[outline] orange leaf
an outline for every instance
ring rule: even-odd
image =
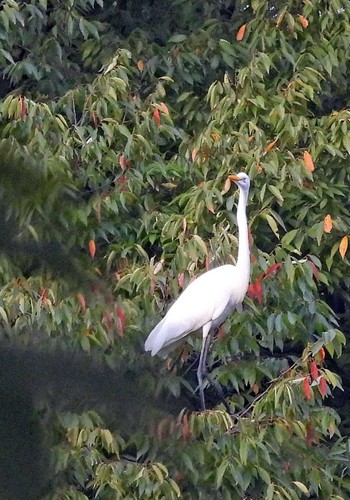
[[[348,236],[344,236],[341,241],[340,243],[339,250],[340,254],[342,258],[343,259],[344,259],[348,246]]]
[[[169,115],[169,110],[167,106],[164,102],[161,102],[160,104],[160,108],[162,112],[168,115]]]
[[[320,380],[319,387],[320,393],[322,396],[323,397],[326,395],[328,386],[326,379],[322,376]]]
[[[277,17],[276,27],[279,28],[282,22],[285,15],[285,12],[283,12],[279,14],[278,19]]]
[[[313,172],[315,168],[314,165],[313,160],[311,155],[308,151],[304,151],[303,156],[306,169],[310,172]]]
[[[256,396],[259,392],[260,388],[258,384],[256,382],[252,387],[252,391]]]
[[[276,143],[278,139],[275,139],[274,141],[270,143],[264,148],[264,152],[265,154],[269,152],[274,146]]]
[[[139,60],[138,62],[137,60],[137,67],[141,73],[144,69],[144,62],[143,60]]]
[[[322,346],[318,352],[320,355],[321,360],[324,361],[325,357],[325,350]]]
[[[211,206],[209,206],[208,209],[208,211],[212,213],[213,214],[215,214],[215,211],[213,207]]]
[[[303,28],[307,28],[309,24],[309,21],[304,17],[305,16],[299,15],[297,16],[299,21],[303,27]]]
[[[223,190],[221,192],[222,195],[226,194],[230,189],[231,187],[231,181],[228,177],[225,182]]]
[[[191,154],[191,158],[193,162],[194,162],[198,154],[198,148],[197,150],[196,148],[192,150]]]
[[[247,25],[248,24],[243,24],[238,30],[236,36],[236,40],[238,41],[242,41],[244,37]]]
[[[96,253],[96,244],[94,240],[90,240],[88,244],[89,252],[91,257],[94,258],[94,257]]]
[[[124,335],[124,329],[126,320],[125,315],[124,313],[120,307],[118,307],[116,308],[117,316],[117,322],[119,333],[119,334],[122,338]]]
[[[318,377],[318,370],[316,362],[313,359],[310,364],[310,373],[312,380],[316,380]]]
[[[183,349],[180,356],[181,360],[181,361],[186,362],[191,356],[188,348],[187,345],[183,348]]]
[[[333,221],[330,214],[327,214],[324,219],[323,226],[324,231],[325,233],[329,233],[332,231],[333,225]]]
[[[309,381],[308,377],[305,377],[303,383],[303,391],[306,399],[309,400],[311,399],[311,390]]]
[[[161,121],[160,116],[160,114],[158,108],[154,108],[153,114],[154,120],[157,125],[158,126],[159,126]]]

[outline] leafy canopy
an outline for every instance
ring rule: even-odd
[[[4,168],[0,194],[5,238],[1,240],[2,264],[0,315],[7,336],[29,343],[28,327],[41,330],[62,345],[89,352],[102,351],[108,364],[151,364],[144,377],[150,390],[189,395],[191,406],[197,408],[193,362],[198,356],[201,341],[193,336],[186,347],[165,363],[142,354],[144,339],[182,289],[200,272],[225,262],[234,262],[237,254],[235,211],[236,196],[225,182],[230,173],[246,170],[253,180],[248,212],[252,239],[252,279],[243,315],[231,315],[214,343],[209,361],[212,374],[224,387],[238,413],[234,422],[213,399],[210,410],[203,413],[184,410],[180,415],[157,422],[157,431],[141,428],[130,436],[106,427],[96,413],[60,413],[51,430],[59,435],[54,453],[56,472],[65,471],[66,479],[56,493],[59,498],[192,498],[196,491],[201,497],[295,499],[308,495],[323,498],[346,498],[350,487],[347,469],[349,453],[336,410],[328,406],[331,394],[339,395],[342,361],[335,365],[345,343],[346,321],[342,316],[348,303],[349,168],[349,7],[347,0],[303,2],[173,0],[170,5],[132,0],[112,3],[92,0],[65,0],[56,5],[44,0],[23,3],[6,0],[0,13],[0,57],[5,76],[1,96],[0,148],[9,165],[16,163],[23,170]],[[63,274],[62,258],[75,254],[74,264]],[[100,284],[90,287],[82,277],[73,286],[71,277],[85,275]]]

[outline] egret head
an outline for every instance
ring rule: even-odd
[[[242,172],[241,172],[236,175],[230,175],[229,178],[230,180],[235,182],[239,188],[243,190],[244,192],[248,193],[250,186],[250,181],[249,177],[246,173]]]

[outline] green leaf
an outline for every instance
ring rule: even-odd
[[[14,62],[12,55],[7,51],[3,49],[0,49],[0,51],[3,55],[11,64],[15,64],[15,60]]]
[[[187,38],[187,36],[183,34],[176,34],[178,35],[173,35],[173,36],[169,38],[168,42],[171,43],[179,43],[185,41]]]
[[[277,238],[279,239],[279,235],[278,228],[277,224],[274,218],[270,215],[269,214],[265,214],[265,218],[271,229]]]
[[[292,481],[292,483],[296,485],[299,490],[303,493],[307,495],[309,495],[309,491],[307,487],[302,483],[298,481]]]

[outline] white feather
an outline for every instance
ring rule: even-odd
[[[243,300],[246,289],[242,288],[239,297],[233,293],[239,284],[236,267],[232,265],[225,265],[212,270],[200,276],[188,286],[169,310],[165,317],[152,331],[146,341],[145,346],[145,351],[151,351],[152,356],[158,353],[164,348],[176,343],[190,333],[201,328],[212,320],[213,327],[219,326],[227,317],[234,308]]]

